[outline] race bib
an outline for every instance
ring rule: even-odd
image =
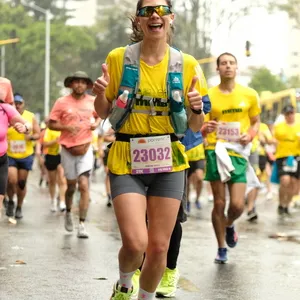
[[[25,153],[26,151],[26,142],[24,141],[10,141],[10,151],[13,153]]]
[[[141,174],[148,174],[157,173],[172,172],[172,155],[171,140],[169,134],[164,136],[159,136],[136,138],[130,138],[130,145],[132,168],[132,175]]]
[[[217,138],[220,139],[228,141],[235,142],[239,141],[240,137],[240,123],[238,122],[220,122],[218,123],[217,134]]]

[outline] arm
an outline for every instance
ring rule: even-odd
[[[48,125],[49,129],[57,131],[70,131],[71,126],[67,125],[64,125],[59,121],[54,120],[50,119]]]
[[[36,119],[34,118],[33,117],[32,126],[32,134],[27,134],[26,137],[27,140],[38,140],[40,137],[40,128]]]
[[[46,148],[51,146],[57,143],[58,143],[58,139],[57,139],[47,142],[44,141],[42,144],[45,148],[46,146]]]
[[[97,79],[94,84],[93,91],[93,92],[96,96],[94,104],[96,112],[101,119],[105,119],[108,115],[111,109],[111,103],[106,97],[105,92],[108,85],[110,81],[110,77],[108,71],[107,65],[103,63],[102,68],[102,76]]]
[[[96,129],[100,125],[101,119],[97,116],[95,116],[95,122],[91,125],[91,129],[92,131]]]
[[[194,132],[198,132],[202,128],[204,121],[204,115],[202,111],[201,114],[194,113],[189,107],[188,109],[188,120],[189,128]]]
[[[19,115],[15,115],[10,121],[10,126],[11,124],[14,128],[16,130],[20,133],[27,133],[31,132],[32,128],[32,124],[31,124],[24,119],[18,114]]]
[[[203,125],[204,119],[204,115],[202,109],[203,104],[202,102],[202,98],[199,92],[196,88],[196,84],[198,83],[199,79],[197,76],[193,76],[192,83],[189,90],[188,94],[187,94],[190,107],[188,107],[188,121],[189,127],[193,132],[197,132],[202,129],[201,128]]]
[[[250,120],[250,128],[249,128],[247,133],[244,133],[241,137],[240,142],[242,145],[246,145],[250,143],[257,134],[259,130],[260,121],[260,117],[258,114],[257,116],[251,117]]]

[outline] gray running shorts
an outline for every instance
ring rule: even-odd
[[[178,171],[180,172],[164,173],[153,174],[133,175],[116,175],[111,173],[109,174],[110,178],[111,190],[113,200],[117,196],[122,194],[131,193],[135,193],[140,194],[146,196],[152,196],[170,198],[178,199],[180,201],[182,200],[184,192],[185,186],[185,171]]]

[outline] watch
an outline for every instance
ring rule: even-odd
[[[202,109],[196,110],[191,108],[191,111],[195,114],[202,114]]]

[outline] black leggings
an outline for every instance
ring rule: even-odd
[[[5,195],[6,191],[7,182],[8,176],[8,159],[6,154],[4,154],[4,155],[0,157],[0,195]]]
[[[181,224],[179,220],[177,220],[171,236],[170,243],[167,255],[167,267],[170,269],[175,269],[177,265],[178,256],[179,256],[180,247],[182,236],[182,228]]]

